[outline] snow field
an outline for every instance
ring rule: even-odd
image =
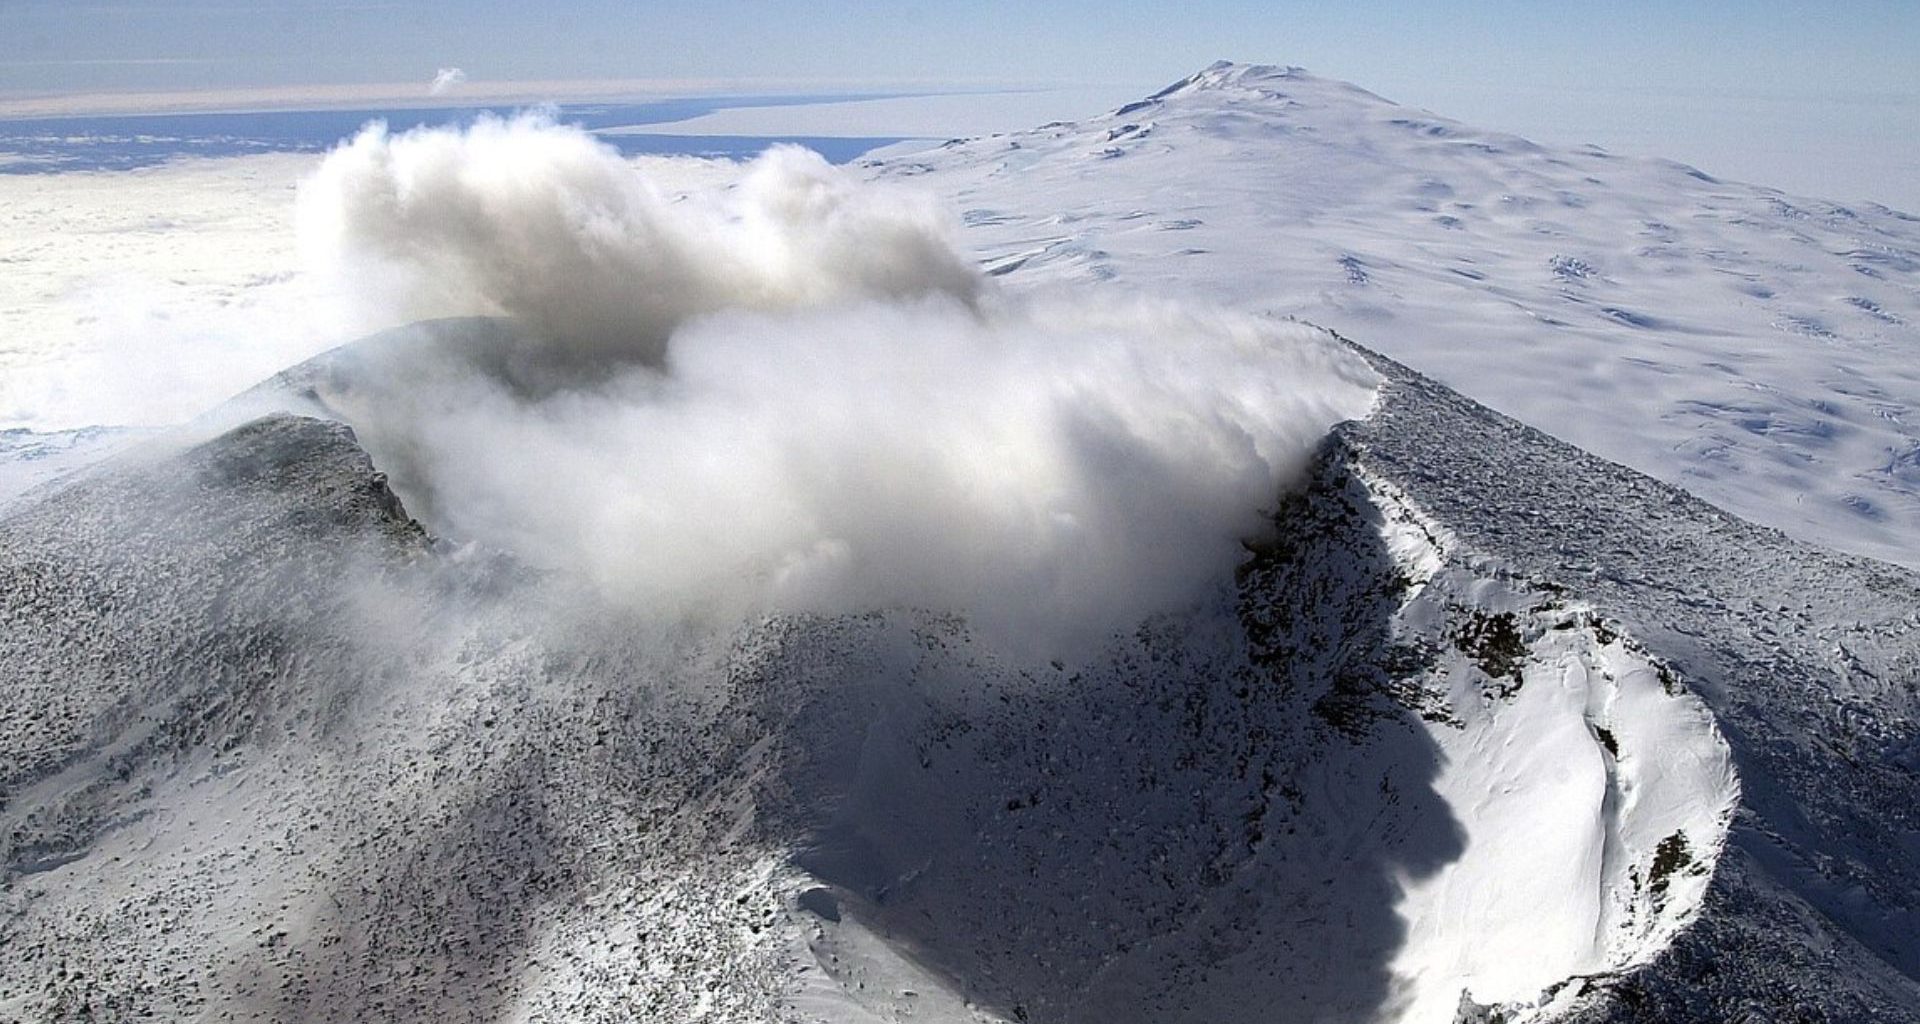
[[[1911,356],[1920,340],[1920,220],[1886,207],[1849,207],[1714,178],[1673,162],[1620,157],[1590,147],[1556,149],[1465,125],[1293,68],[1222,65],[1114,113],[907,154],[888,153],[876,173],[942,190],[963,213],[966,242],[1004,282],[1101,281],[1307,320],[1331,328],[1556,437],[1690,491],[1739,515],[1815,543],[1913,566],[1920,563],[1920,375]]]

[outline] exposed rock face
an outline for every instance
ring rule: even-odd
[[[290,652],[286,625],[329,615],[333,596],[319,586],[362,556],[388,566],[425,551],[425,540],[343,424],[280,415],[258,420],[213,443],[183,452],[141,451],[36,500],[24,500],[0,518],[1,663],[5,663],[11,713],[0,727],[0,782],[11,794],[62,769],[99,770],[109,759],[133,755],[126,730],[150,731],[154,706],[191,706],[194,725],[178,737],[147,736],[141,743],[189,747],[213,737],[238,742],[247,732],[242,723],[219,721],[285,668]],[[58,858],[60,840],[50,838],[44,856]]]
[[[1,1019],[853,1021],[1678,1020],[1920,1020],[1915,674],[1920,664],[1920,584],[1909,572],[1800,546],[1521,426],[1381,359],[1389,384],[1372,418],[1340,427],[1239,574],[1193,612],[1143,623],[1083,665],[1024,664],[935,609],[706,624],[623,612],[502,558],[429,540],[341,424],[278,414],[183,450],[138,449],[0,516]]]

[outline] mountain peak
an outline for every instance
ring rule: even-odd
[[[1309,79],[1313,77],[1301,67],[1288,65],[1243,64],[1220,59],[1198,72],[1156,93],[1150,98],[1159,99],[1182,92],[1242,87],[1265,81]]]
[[[1213,103],[1236,103],[1247,99],[1268,100],[1306,100],[1311,103],[1338,103],[1356,101],[1377,104],[1386,102],[1382,98],[1349,83],[1317,76],[1298,66],[1239,63],[1221,60],[1138,101],[1125,105],[1114,113],[1124,115],[1147,109],[1168,101],[1198,101],[1204,106]]]

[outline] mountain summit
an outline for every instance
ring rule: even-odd
[[[1291,66],[1244,64],[1221,60],[1196,73],[1153,94],[1144,102],[1152,103],[1183,91],[1240,87],[1270,81],[1299,81],[1313,78],[1303,67]]]

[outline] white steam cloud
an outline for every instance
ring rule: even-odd
[[[581,358],[627,357],[659,365],[674,329],[693,316],[733,308],[777,310],[818,306],[868,296],[905,297],[937,292],[969,298],[981,288],[977,271],[952,245],[944,215],[927,197],[858,183],[806,149],[778,147],[753,164],[736,188],[724,194],[678,198],[661,193],[617,154],[584,132],[529,115],[511,120],[483,118],[466,131],[424,130],[393,137],[376,125],[334,153],[301,192],[302,238],[318,261],[398,300],[414,316],[456,311],[505,313]]]
[[[429,85],[429,91],[431,95],[439,96],[445,94],[455,87],[465,82],[468,76],[463,70],[457,67],[438,68]]]
[[[312,252],[336,268],[396,276],[410,311],[426,295],[436,313],[507,313],[524,342],[425,346],[366,363],[358,380],[326,396],[359,430],[418,513],[439,528],[593,580],[612,599],[658,609],[849,611],[902,605],[964,612],[975,624],[1026,646],[1069,651],[1228,580],[1247,538],[1331,423],[1366,412],[1374,378],[1362,361],[1309,328],[1087,292],[1015,299],[988,288],[927,200],[864,183],[801,150],[776,150],[747,166],[736,188],[677,199],[653,190],[625,161],[581,132],[525,119],[392,137],[375,128],[333,154],[300,197]]]

